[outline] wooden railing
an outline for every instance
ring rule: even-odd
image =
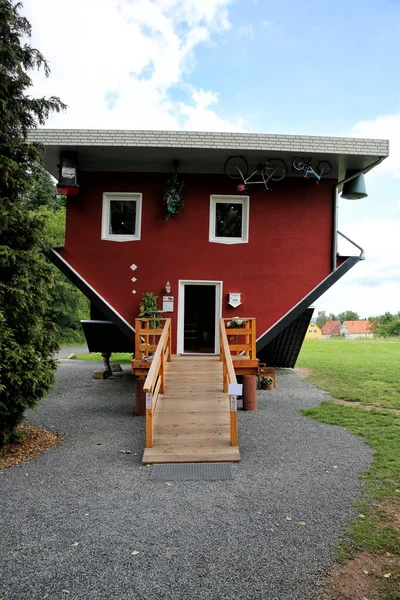
[[[225,329],[227,335],[230,354],[246,357],[253,360],[256,359],[256,318],[237,318],[233,319],[222,318],[221,330]],[[241,323],[241,327],[231,327],[236,323]]]
[[[171,360],[171,319],[158,319],[163,322],[163,327],[160,332],[155,334],[155,330],[142,329],[139,335],[160,335],[159,343],[155,347],[155,352],[148,374],[144,383],[143,390],[146,395],[146,448],[153,448],[153,417],[156,407],[159,393],[164,393],[165,389],[165,363]],[[154,344],[147,343],[139,343],[139,348],[143,348],[145,344],[150,349]]]
[[[230,409],[230,446],[238,446],[237,417],[237,394],[230,394],[230,384],[237,384],[237,381],[230,350],[225,325],[225,319],[221,318],[220,321],[220,355],[223,362],[223,389],[225,393],[229,393]]]

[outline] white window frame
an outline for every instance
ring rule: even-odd
[[[209,242],[224,244],[237,244],[248,243],[249,239],[249,218],[250,200],[249,196],[235,195],[210,195],[210,208],[209,231]],[[216,215],[216,203],[225,203],[229,204],[236,203],[242,205],[242,237],[221,237],[215,235]]]
[[[120,242],[135,241],[140,240],[141,236],[142,204],[142,194],[134,192],[103,192],[102,219],[101,239],[104,240]],[[135,234],[109,234],[110,210],[110,202],[116,200],[129,201],[136,200],[136,211]]]

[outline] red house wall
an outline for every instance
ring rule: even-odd
[[[230,317],[237,315],[256,317],[258,337],[271,326],[329,274],[331,262],[332,224],[332,189],[335,181],[323,180],[317,188],[314,180],[301,178],[289,178],[273,185],[273,191],[267,193],[254,188],[250,191],[249,244],[227,245],[209,242],[209,224],[210,194],[236,194],[235,183],[220,175],[180,175],[185,182],[184,195],[185,205],[180,214],[165,222],[162,200],[167,174],[139,173],[102,173],[83,172],[80,176],[80,197],[68,199],[66,241],[62,255],[73,268],[130,323],[134,324],[142,294],[150,291],[162,296],[166,281],[170,281],[175,301],[175,311],[171,315],[176,336],[177,321],[178,279],[223,281],[223,316]],[[130,242],[101,241],[102,198],[103,192],[142,192],[142,219],[141,240]],[[242,305],[234,310],[227,303],[227,292],[242,292]],[[129,268],[133,262],[138,266],[134,272]],[[138,279],[134,284],[130,279],[134,276]]]

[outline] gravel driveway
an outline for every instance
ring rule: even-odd
[[[0,478],[1,497],[0,594],[7,600],[69,600],[184,600],[320,600],[324,597],[322,578],[331,565],[333,553],[343,527],[357,515],[352,506],[360,492],[357,474],[368,466],[373,452],[360,438],[350,435],[342,428],[322,424],[302,416],[297,409],[317,405],[328,396],[300,378],[294,371],[279,375],[276,390],[259,392],[259,411],[239,413],[239,433],[242,462],[232,466],[233,481],[158,482],[150,480],[151,467],[140,465],[144,444],[144,418],[131,416],[134,404],[133,383],[128,367],[108,380],[93,380],[90,375],[102,364],[62,360],[59,368],[57,383],[48,400],[26,416],[29,423],[65,433],[62,444],[33,461],[4,471]]]

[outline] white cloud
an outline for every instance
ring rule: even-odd
[[[33,34],[32,43],[41,50],[50,63],[52,73],[47,81],[42,74],[33,76],[35,95],[58,95],[69,107],[65,114],[50,116],[47,127],[150,129],[199,129],[242,130],[242,119],[223,119],[217,112],[218,95],[214,92],[192,89],[188,100],[172,102],[170,92],[175,87],[185,91],[185,80],[193,67],[194,53],[199,44],[208,43],[216,36],[221,36],[229,30],[228,7],[231,0],[113,0],[107,2],[71,0],[67,3],[62,0],[25,0],[23,12],[32,24]]]
[[[355,124],[353,128],[349,131],[349,136],[353,137],[372,138],[378,138],[389,139],[390,143],[390,154],[388,158],[384,160],[382,164],[377,167],[376,172],[384,172],[391,173],[394,179],[400,179],[400,114],[387,115],[379,116],[374,119],[366,121],[361,121]]]

